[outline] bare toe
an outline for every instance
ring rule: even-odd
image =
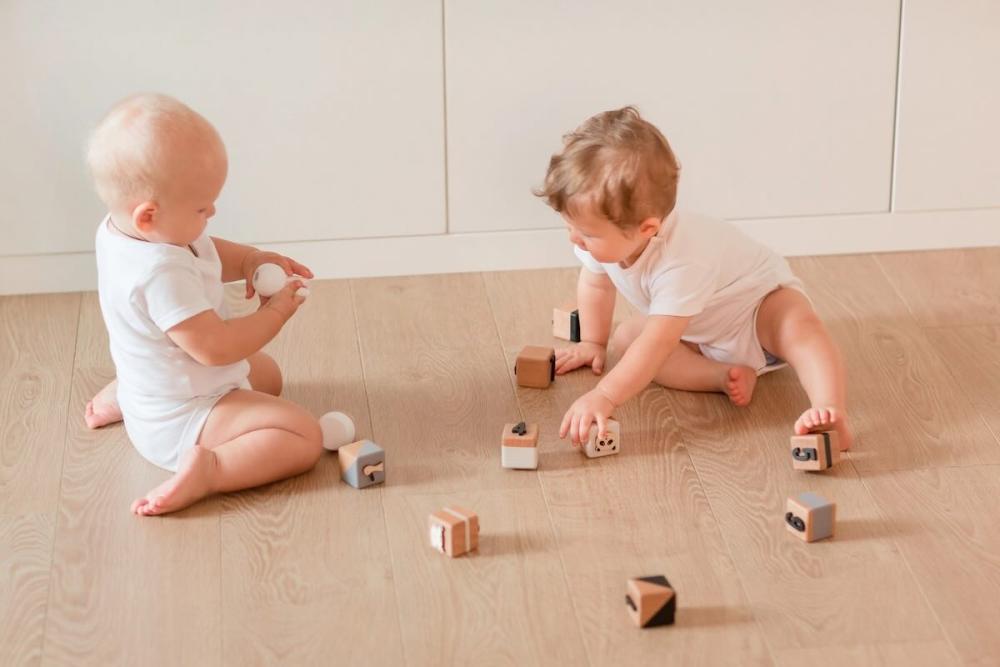
[[[195,446],[183,455],[176,474],[146,495],[147,502],[137,507],[140,514],[147,516],[165,514],[183,509],[211,493],[216,461],[215,453],[200,446]]]
[[[833,407],[811,408],[803,412],[795,424],[794,431],[797,435],[804,435],[811,432],[824,431],[836,431],[839,436],[840,450],[849,450],[853,443],[853,435],[848,425],[846,416],[841,409]]]
[[[724,390],[734,405],[741,407],[748,405],[751,401],[757,378],[755,372],[752,368],[744,366],[736,366],[728,368],[724,383]]]

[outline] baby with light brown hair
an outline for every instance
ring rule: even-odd
[[[853,439],[847,422],[845,374],[839,352],[813,308],[803,286],[783,258],[726,223],[675,209],[680,168],[667,139],[632,106],[595,115],[564,137],[563,150],[552,156],[543,186],[535,192],[562,216],[582,266],[577,293],[582,342],[557,352],[556,372],[561,374],[589,365],[595,374],[603,374],[609,345],[621,358],[591,391],[578,398],[564,415],[559,437],[569,436],[574,444],[586,442],[593,422],[603,434],[611,413],[653,381],[667,387],[691,391],[724,392],[736,406],[750,404],[758,376],[791,364],[812,403],[797,419],[793,428],[797,435],[820,429],[839,431],[841,449],[849,448]],[[614,304],[619,291],[640,313],[611,332]]]
[[[227,154],[219,134],[206,119],[182,103],[165,95],[141,94],[120,101],[90,135],[87,158],[97,192],[109,211],[97,227],[96,240],[100,303],[118,379],[102,389],[86,407],[85,420],[91,429],[122,420],[136,450],[152,463],[175,473],[172,477],[132,503],[132,512],[144,516],[177,511],[209,494],[244,489],[298,474],[313,467],[323,452],[319,422],[303,408],[279,397],[283,381],[278,365],[260,349],[276,335],[301,304],[300,282],[293,280],[247,317],[228,318],[222,283],[246,279],[246,298],[253,296],[252,275],[261,264],[276,263],[290,276],[313,277],[309,269],[286,257],[207,235],[207,225],[227,176]]]

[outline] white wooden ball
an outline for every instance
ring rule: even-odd
[[[252,281],[253,287],[258,294],[263,297],[271,297],[279,291],[285,286],[288,277],[282,267],[276,264],[270,263],[259,265],[255,272]]]
[[[325,414],[319,419],[322,433],[323,447],[328,450],[335,451],[340,447],[355,441],[355,425],[349,416],[340,412],[333,411]]]

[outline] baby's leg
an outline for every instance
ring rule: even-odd
[[[84,419],[88,428],[93,429],[121,421],[123,417],[117,399],[117,380],[113,380],[101,390],[86,404]],[[253,389],[277,396],[282,392],[282,378],[280,370],[275,361],[267,353],[259,352],[252,355],[247,359],[250,365],[249,381]]]
[[[846,404],[846,381],[844,368],[839,351],[806,297],[796,289],[785,287],[770,293],[761,304],[757,318],[757,332],[761,345],[772,354],[788,362],[795,370],[813,406],[799,417],[794,426],[795,433],[804,434],[813,428],[834,428],[839,432],[841,449],[850,449],[853,437],[847,423]]]
[[[250,365],[248,380],[254,390],[277,396],[281,394],[283,383],[281,372],[276,362],[267,354],[263,352],[258,352],[251,355],[247,360]]]
[[[695,345],[682,341],[668,358],[653,380],[666,387],[688,391],[719,392],[727,394],[734,405],[744,406],[750,403],[757,378],[755,370],[751,367],[721,363],[703,356]],[[639,335],[645,322],[645,316],[637,315],[619,325],[612,336],[609,346],[619,357]]]
[[[206,421],[197,445],[185,453],[175,475],[132,504],[132,512],[142,515],[164,514],[182,509],[210,494],[230,492],[257,486],[303,473],[314,466],[323,452],[319,422],[303,408],[286,400],[256,391],[235,390],[220,399]]]
[[[122,420],[122,413],[117,398],[117,380],[112,380],[97,393],[86,405],[84,419],[88,428],[95,429],[110,424],[116,423]]]

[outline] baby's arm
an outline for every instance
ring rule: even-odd
[[[222,320],[214,310],[206,310],[170,328],[166,333],[171,340],[199,363],[209,366],[221,366],[241,361],[258,351],[278,333],[284,324],[295,312],[304,299],[294,293],[302,284],[298,281],[293,281],[269,299],[267,303],[251,315],[227,320]]]
[[[581,343],[557,351],[556,368],[557,374],[563,374],[585,365],[590,365],[596,375],[602,373],[606,355],[606,347],[610,334],[616,297],[616,289],[607,274],[593,272],[585,268],[581,268],[577,288],[577,301],[581,330]]]
[[[601,433],[605,433],[606,423],[615,408],[636,395],[651,382],[678,344],[690,318],[659,315],[647,317],[641,333],[630,346],[613,370],[599,382],[595,388],[577,399],[564,416],[560,429],[560,438],[569,434],[573,443],[586,442],[591,426],[595,421]]]
[[[646,318],[642,331],[629,347],[613,370],[597,385],[597,389],[615,406],[621,405],[644,389],[654,378],[678,344],[690,318],[664,315],[651,315]]]

